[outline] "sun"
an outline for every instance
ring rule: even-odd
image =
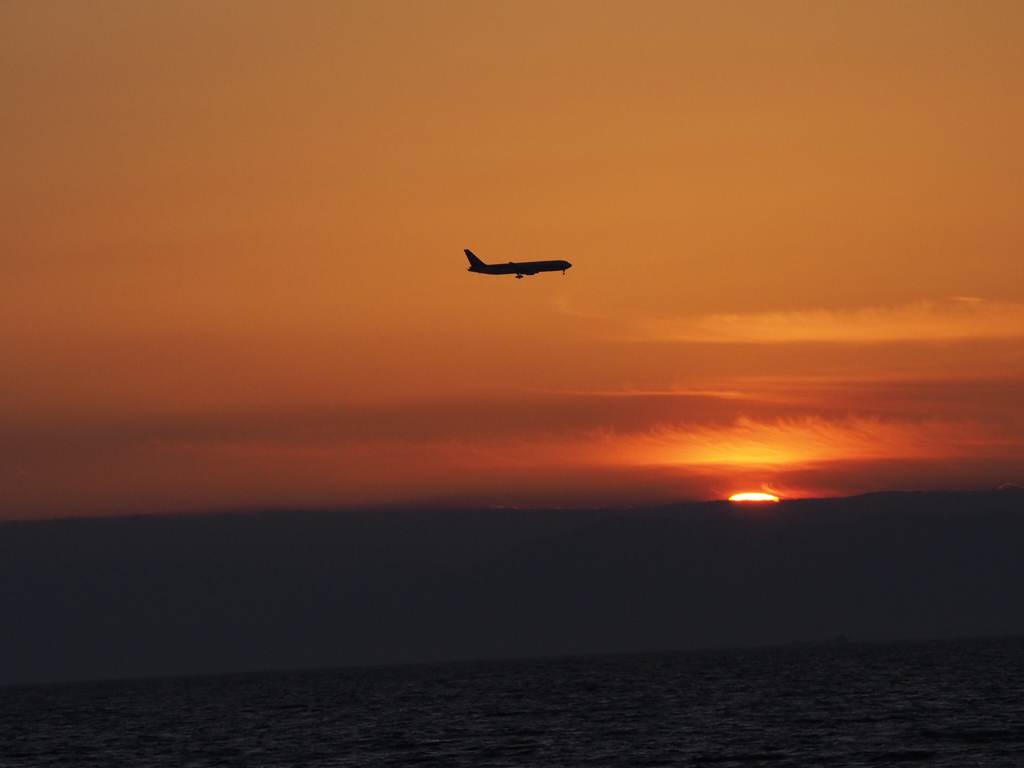
[[[779,502],[779,497],[771,494],[756,492],[748,492],[735,494],[729,497],[729,501],[740,502]]]

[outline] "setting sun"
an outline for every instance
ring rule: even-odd
[[[770,494],[757,492],[741,493],[732,495],[728,500],[736,502],[779,502],[779,497]]]

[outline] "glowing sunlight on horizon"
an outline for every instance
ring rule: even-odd
[[[779,497],[771,494],[755,492],[736,493],[728,498],[734,502],[779,502]]]

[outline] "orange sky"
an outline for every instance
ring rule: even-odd
[[[615,505],[722,496],[762,488],[793,496],[895,489],[988,487],[1024,479],[1024,6],[1017,2],[458,3],[58,2],[23,0],[0,6],[0,518],[244,507],[424,504]],[[462,250],[492,261],[566,258],[574,269],[520,280],[468,274]]]

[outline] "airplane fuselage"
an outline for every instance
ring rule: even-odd
[[[573,265],[569,262],[564,260],[554,260],[523,262],[510,262],[503,264],[485,264],[467,249],[465,252],[470,261],[469,271],[483,274],[500,275],[513,274],[520,278],[526,275],[533,275],[543,272],[564,272]]]

